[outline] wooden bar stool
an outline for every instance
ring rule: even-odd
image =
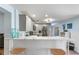
[[[0,48],[0,55],[4,55],[4,48]]]
[[[23,54],[26,50],[26,48],[14,48],[11,50],[11,54],[15,55],[19,55]]]
[[[57,55],[65,55],[65,51],[61,49],[54,48],[55,49],[51,48],[53,49],[50,49],[52,54]]]

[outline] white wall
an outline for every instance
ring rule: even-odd
[[[41,31],[43,27],[43,24],[41,25],[42,24],[37,24],[36,29],[37,33],[40,29]]]
[[[36,24],[39,26],[36,26],[36,31],[39,32],[39,30],[42,30],[43,26],[48,26],[44,24]]]
[[[4,13],[4,27],[3,25],[4,29],[4,37],[6,38],[10,38],[11,36],[11,14],[9,12],[5,12],[7,13]]]
[[[19,28],[18,22],[19,20],[19,15],[17,14],[21,13],[19,11],[15,9],[11,6],[7,4],[0,4],[0,10],[3,12],[7,11],[7,12],[11,13],[11,28]]]
[[[60,28],[60,32],[64,31],[62,29],[62,25],[65,24],[72,23],[72,29],[68,29],[69,32],[71,32],[71,38],[73,43],[75,43],[75,51],[79,52],[79,35],[78,37],[79,33],[79,16],[73,18],[71,18],[66,21],[63,21],[58,24],[58,25]]]
[[[36,32],[40,32],[38,31],[43,29],[43,26],[46,26],[47,28],[48,37],[49,36],[51,36],[51,26],[48,24],[36,24],[39,26],[36,26]]]
[[[7,12],[0,13],[0,33],[4,33],[4,37],[7,37],[5,38],[12,36],[10,35],[11,31],[11,14],[10,13],[6,11]],[[1,11],[0,10],[0,12],[1,12]]]
[[[0,10],[4,12],[6,11],[11,13],[11,27],[14,28],[15,27],[14,25],[15,23],[14,24],[15,20],[15,14],[14,11],[16,10],[9,5],[7,4],[2,5],[4,4],[0,4]]]

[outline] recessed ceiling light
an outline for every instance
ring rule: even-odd
[[[36,27],[38,27],[38,24],[35,24]]]
[[[48,14],[45,14],[45,17],[48,17]]]
[[[32,17],[36,17],[35,13],[34,15],[33,13]]]

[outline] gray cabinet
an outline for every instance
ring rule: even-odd
[[[19,30],[22,31],[26,31],[26,15],[19,15]]]

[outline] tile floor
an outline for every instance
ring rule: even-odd
[[[51,53],[50,49],[28,49],[26,55],[49,55],[54,55],[52,54]],[[70,55],[79,55],[79,53],[78,53],[74,51],[71,51],[70,49],[69,54]]]
[[[27,49],[27,50],[26,54],[29,55],[52,55],[49,49]]]
[[[51,49],[43,48],[42,49],[40,48],[36,49],[38,48],[34,49],[36,48],[29,48],[31,49],[26,49],[26,51],[22,54],[19,55],[53,55],[50,50]],[[70,55],[79,55],[79,53],[78,53],[74,51],[71,51],[70,49],[69,54]],[[67,54],[66,53],[66,55],[67,55]]]
[[[69,53],[69,55],[79,55],[79,53],[78,53],[74,51],[70,50]]]

